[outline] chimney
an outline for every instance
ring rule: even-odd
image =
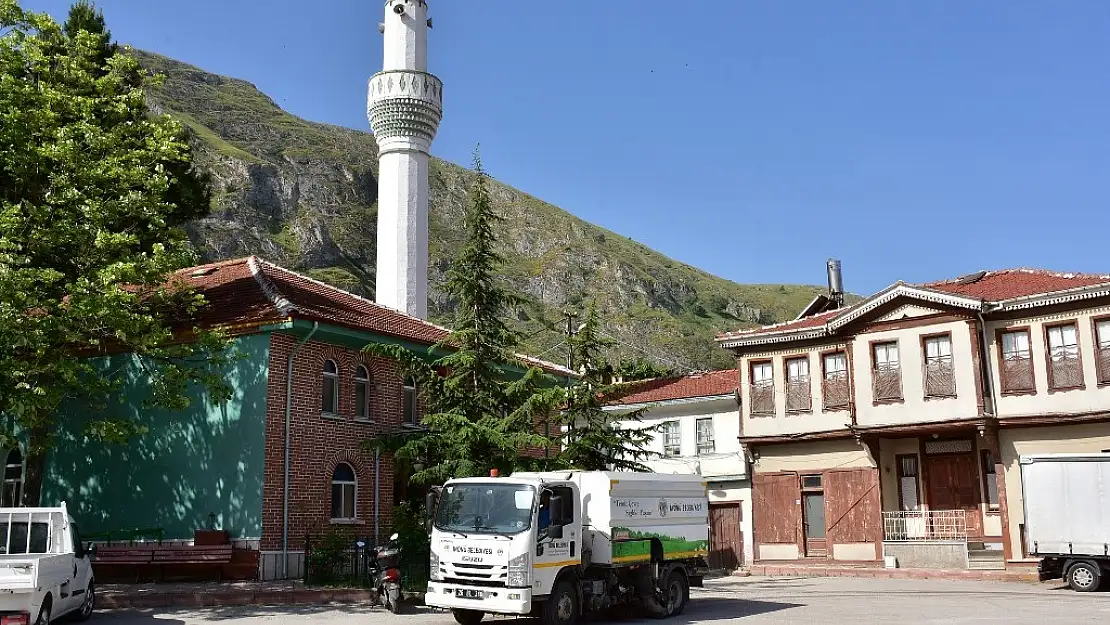
[[[841,267],[841,261],[829,258],[827,262],[827,276],[829,295],[830,299],[839,307],[843,306],[844,300],[844,291]]]

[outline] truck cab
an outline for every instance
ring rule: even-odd
[[[661,545],[657,549],[648,545],[650,539],[615,535],[610,520],[624,513],[612,496],[615,479],[602,472],[517,473],[509,477],[451,479],[428,502],[431,547],[430,580],[425,598],[427,605],[450,609],[460,625],[476,625],[486,614],[537,615],[545,625],[570,625],[582,612],[607,607],[639,596],[661,612],[677,613],[686,600],[691,579],[700,582],[702,553],[686,552],[668,559]],[[680,476],[660,476],[644,483],[649,489],[690,487],[695,500],[706,497],[703,483]],[[678,569],[672,577],[681,578],[669,607],[658,582]],[[696,536],[708,535],[706,505],[691,520]],[[666,515],[666,504],[654,501],[642,507]],[[684,526],[684,519],[666,519]],[[643,542],[643,549],[629,549]]]

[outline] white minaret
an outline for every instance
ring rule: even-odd
[[[442,116],[442,81],[427,72],[427,33],[430,24],[426,0],[386,0],[385,18],[379,29],[384,36],[384,69],[369,79],[368,117],[379,147],[377,260],[376,277],[376,302],[422,319],[426,319],[428,306],[429,174],[430,147]]]

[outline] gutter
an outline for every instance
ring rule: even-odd
[[[995,394],[995,387],[993,380],[991,365],[990,351],[988,347],[985,321],[982,309],[976,312],[979,323],[981,368],[984,378],[983,382],[989,394],[991,402],[991,411],[984,410],[985,416],[995,416],[998,411],[997,398]]]
[[[307,343],[316,332],[319,326],[319,322],[313,322],[312,329],[291,351],[287,359],[287,369],[286,392],[284,416],[284,464],[282,550],[282,579],[288,579],[289,511],[290,487],[290,431],[294,357],[303,345]]]

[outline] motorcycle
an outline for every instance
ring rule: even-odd
[[[384,547],[368,549],[369,564],[366,568],[371,588],[375,592],[376,603],[379,602],[395,614],[400,614],[402,597],[400,563],[401,550],[397,542],[399,535],[394,533]],[[360,548],[365,545],[360,542]]]

